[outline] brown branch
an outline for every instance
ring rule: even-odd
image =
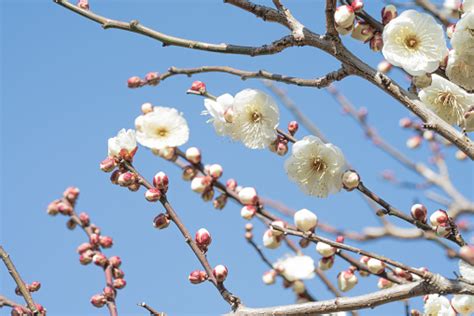
[[[240,303],[240,299],[227,290],[222,282],[218,282],[213,273],[213,270],[209,263],[205,254],[198,246],[185,226],[167,199],[166,195],[162,194],[160,201],[170,218],[176,225],[183,236],[186,242],[192,250],[199,261],[205,270],[208,276],[208,280],[214,285],[224,299],[234,308],[238,307]],[[133,173],[138,177],[140,182],[145,188],[150,189],[155,188],[127,161],[123,161],[123,166],[129,171]]]
[[[415,4],[422,8],[424,10],[432,15],[440,22],[446,27],[450,25],[451,23],[448,17],[445,13],[438,9],[436,5],[434,4],[429,0],[414,0]]]
[[[247,0],[224,0],[225,3],[228,3],[251,13],[260,18],[266,22],[275,22],[280,24],[290,29],[291,29],[287,19],[281,12],[272,8],[266,6],[255,4]]]
[[[406,284],[392,286],[391,288],[359,296],[337,298],[329,300],[323,301],[283,306],[260,308],[251,308],[241,307],[236,312],[228,314],[236,316],[241,315],[256,315],[260,316],[269,315],[300,315],[330,313],[334,312],[355,310],[369,308],[373,308],[377,306],[414,297],[437,293],[450,294],[474,294],[474,286],[460,281],[447,279],[439,275],[435,275],[431,280],[414,282]]]
[[[292,32],[293,37],[296,41],[300,41],[304,40],[304,25],[296,19],[288,9],[282,4],[280,0],[273,0],[274,5],[277,7],[278,11],[284,15],[287,21],[287,23]]]
[[[147,310],[150,314],[152,316],[166,316],[166,314],[165,313],[156,311],[156,310],[144,302],[137,304],[138,306],[142,307]]]
[[[17,285],[18,289],[25,301],[29,310],[36,316],[38,312],[36,305],[31,296],[31,295],[22,279],[9,256],[2,246],[0,246],[0,256],[6,267],[9,273]]]
[[[19,304],[12,300],[2,295],[0,295],[0,308],[5,307],[3,306],[12,307],[21,306],[23,305]]]
[[[338,38],[338,33],[335,27],[335,22],[334,17],[336,6],[336,4],[337,0],[326,0],[325,10],[326,24],[326,35],[331,36],[335,38]]]

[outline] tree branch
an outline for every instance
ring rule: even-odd
[[[424,10],[432,15],[440,22],[446,27],[450,25],[451,24],[448,17],[445,13],[438,9],[436,5],[434,4],[429,0],[414,0],[415,4],[422,8]]]

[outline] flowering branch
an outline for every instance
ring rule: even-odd
[[[37,307],[31,296],[30,292],[14,265],[8,254],[1,245],[0,247],[0,257],[4,263],[9,273],[17,285],[19,292],[24,299],[26,303],[29,310],[35,315],[40,315]],[[5,302],[12,303],[12,302],[7,300]],[[10,306],[8,305],[5,303],[5,305]]]

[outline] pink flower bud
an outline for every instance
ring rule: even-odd
[[[145,197],[147,201],[154,202],[159,201],[161,197],[161,191],[157,188],[150,188],[152,189],[148,189],[145,193]]]
[[[201,161],[201,154],[199,149],[195,147],[191,147],[186,150],[185,155],[186,159],[190,162],[195,164],[199,164]]]
[[[58,205],[60,202],[60,200],[55,200],[48,205],[47,209],[47,213],[52,216],[54,216],[58,214],[59,212]]]
[[[136,180],[136,175],[133,173],[129,172],[125,172],[120,174],[117,181],[120,186],[128,186],[135,182]]]
[[[263,235],[263,245],[267,248],[271,249],[275,249],[279,247],[281,242],[281,238],[278,237],[280,236],[274,236],[271,230],[269,228]]]
[[[116,295],[116,290],[112,287],[108,286],[103,289],[103,294],[106,299],[114,299]]]
[[[363,10],[364,4],[362,0],[354,0],[353,2],[352,0],[351,6],[355,12],[361,12]]]
[[[339,289],[343,292],[346,292],[352,289],[358,282],[357,276],[350,270],[346,270],[338,274],[337,278],[338,284]]]
[[[163,148],[162,148],[157,151],[158,155],[164,159],[168,160],[173,161],[177,158],[176,152],[176,148],[172,147],[165,147]],[[156,150],[154,153],[156,154]]]
[[[125,274],[124,274],[123,270],[122,270],[118,268],[114,268],[112,271],[113,277],[116,279],[123,279]]]
[[[153,112],[153,105],[151,103],[147,102],[141,105],[141,110],[143,114],[147,114],[148,113]]]
[[[392,282],[384,278],[379,278],[377,285],[379,289],[385,289],[390,288],[393,284]]]
[[[370,260],[370,257],[364,255],[364,256],[361,257],[359,261],[360,261],[360,263],[366,266],[368,261]]]
[[[413,122],[412,121],[410,118],[405,118],[407,117],[400,119],[399,123],[400,127],[404,128],[408,128],[411,127]]]
[[[119,170],[115,170],[114,173],[113,171],[110,177],[110,181],[114,184],[118,184],[118,177],[120,176],[121,172]]]
[[[92,256],[88,255],[86,251],[85,253],[80,255],[79,258],[79,260],[82,265],[86,265],[92,262]]]
[[[141,78],[137,76],[133,76],[128,79],[127,84],[129,88],[136,88],[141,87],[143,83],[142,84]]]
[[[84,212],[82,212],[78,215],[80,221],[83,226],[88,226],[90,223],[90,219],[88,214]]]
[[[211,243],[212,239],[210,233],[204,228],[202,228],[198,230],[195,235],[195,241],[197,245],[201,251],[206,252],[208,247]]]
[[[93,295],[90,301],[92,305],[99,308],[104,306],[106,303],[106,299],[104,295],[100,294]]]
[[[192,272],[191,272],[188,278],[191,283],[194,284],[198,284],[203,282],[207,280],[208,276],[206,272],[204,271],[196,270]]]
[[[88,10],[90,9],[88,0],[79,0],[77,4],[78,7],[84,10]]]
[[[90,250],[92,249],[92,245],[89,243],[83,243],[77,248],[77,252],[80,254],[84,253],[85,251]]]
[[[256,190],[252,187],[246,187],[241,190],[240,190],[238,194],[240,202],[243,204],[248,205],[257,205],[258,201],[258,196]]]
[[[228,189],[232,191],[234,191],[236,189],[237,185],[237,181],[234,179],[228,179],[226,183],[227,190]]]
[[[201,176],[200,176],[193,178],[193,180],[191,182],[191,189],[195,192],[199,193],[203,193],[207,188],[210,184],[210,182],[208,178]]]
[[[378,64],[377,69],[378,71],[384,74],[386,74],[391,70],[393,66],[388,61],[384,60]]]
[[[104,254],[100,253],[96,253],[92,258],[93,263],[99,266],[104,267],[106,266],[108,261],[106,256]]]
[[[370,258],[367,262],[367,267],[370,272],[374,274],[378,274],[383,273],[385,269],[385,265],[384,262],[374,258]]]
[[[255,206],[250,205],[246,205],[242,207],[241,212],[241,217],[247,220],[248,220],[252,219],[254,215],[255,215],[257,211],[255,207]]]
[[[342,178],[342,182],[343,186],[347,191],[351,191],[355,189],[359,186],[360,182],[360,177],[356,171],[350,170],[348,170],[343,174]]]
[[[209,170],[208,173],[213,179],[217,179],[221,177],[223,173],[223,169],[221,165],[217,164],[212,164],[214,165],[209,166]]]
[[[202,94],[206,92],[206,86],[203,82],[199,81],[194,81],[191,86],[190,90],[196,92],[197,92]]]
[[[274,236],[279,236],[283,234],[283,232],[282,230],[285,229],[287,225],[286,224],[285,222],[280,220],[277,220],[272,222],[270,228]],[[274,228],[276,227],[283,229],[281,230]]]
[[[452,232],[452,227],[448,224],[450,223],[445,223],[441,224],[437,225],[439,226],[435,226],[435,230],[437,235],[443,237],[448,237]]]
[[[262,282],[263,280],[264,284],[269,285],[274,284],[276,280],[277,273],[275,270],[271,270],[266,272],[265,272],[262,277]]]
[[[113,287],[116,289],[123,289],[126,285],[126,281],[122,278],[118,278],[113,280]]]
[[[278,142],[276,145],[276,153],[280,156],[284,156],[288,151],[288,147],[287,143],[283,142]]]
[[[317,225],[318,221],[318,219],[316,215],[312,212],[306,209],[301,209],[294,214],[294,221],[295,225],[298,229],[298,230],[306,232],[315,229]]]
[[[429,219],[432,226],[437,226],[448,222],[449,217],[446,211],[439,209],[433,213],[430,217],[430,219]]]
[[[223,283],[226,278],[228,274],[228,270],[225,266],[221,265],[217,265],[213,270],[213,274],[217,281],[218,282]]]
[[[156,72],[150,72],[145,75],[145,80],[148,85],[154,86],[158,85],[160,81],[160,77],[158,73]]]
[[[227,123],[233,123],[234,117],[234,111],[232,107],[230,107],[225,110],[223,115],[224,119]]]
[[[167,192],[168,188],[169,181],[168,177],[165,173],[160,171],[154,176],[153,181],[153,185],[157,188],[164,192]]]
[[[337,249],[334,247],[326,243],[322,242],[318,242],[316,245],[316,251],[324,257],[328,257],[333,256],[336,252]]]
[[[358,21],[355,25],[351,35],[353,38],[361,41],[365,43],[371,39],[373,37],[374,33],[374,29],[366,22],[362,21]]]
[[[112,247],[113,243],[113,239],[111,237],[107,236],[100,236],[99,238],[99,242],[102,247],[104,248],[108,248]]]
[[[397,8],[393,5],[387,5],[382,9],[381,14],[382,20],[382,24],[385,25],[389,23],[390,21],[396,17],[397,17]]]
[[[67,203],[63,202],[59,202],[57,205],[57,209],[60,214],[65,215],[69,216],[72,215],[73,209],[71,205]]]
[[[228,198],[227,194],[222,194],[216,198],[213,202],[213,207],[218,210],[220,210],[224,208],[227,202]]]
[[[425,206],[421,204],[414,204],[411,208],[411,214],[412,218],[423,223],[426,223],[427,217],[427,210]]]
[[[41,283],[37,281],[35,281],[33,282],[27,286],[27,288],[29,292],[34,292],[38,291],[41,287]]]
[[[69,201],[69,202],[74,203],[78,197],[79,196],[80,190],[76,187],[69,187],[64,191],[63,196],[63,197]]]
[[[186,166],[183,170],[182,177],[184,180],[189,181],[191,180],[197,175],[198,171],[195,167],[191,166]]]
[[[345,239],[345,237],[341,235],[338,235],[336,238],[336,242],[340,243],[344,243]]]
[[[94,233],[90,235],[89,240],[92,245],[94,245],[94,246],[99,244],[100,240],[100,236],[98,234]]]
[[[331,257],[324,257],[319,260],[318,265],[319,268],[324,271],[331,269],[334,263],[334,256],[329,256]]]
[[[153,226],[158,229],[163,229],[168,227],[170,223],[170,221],[167,214],[161,213],[154,218],[153,222]]]
[[[378,52],[382,50],[383,46],[383,41],[382,34],[379,32],[375,32],[373,36],[370,40],[370,44],[369,45],[371,50],[375,51],[373,52]]]
[[[340,27],[347,28],[351,26],[354,23],[355,15],[354,11],[352,7],[348,5],[343,5],[338,7],[337,7],[334,14],[334,19],[336,24]]]
[[[120,266],[122,262],[120,257],[118,256],[111,256],[109,259],[109,264],[114,267],[116,268],[120,267]]]
[[[417,148],[421,145],[422,141],[423,140],[421,136],[417,135],[416,135],[409,138],[408,139],[406,143],[406,146],[411,149],[413,149]]]
[[[474,246],[472,245],[465,245],[460,248],[459,253],[462,257],[466,258],[471,261],[474,261]]]
[[[297,121],[290,121],[288,124],[288,132],[292,135],[296,135],[294,134],[298,131],[299,125]]]

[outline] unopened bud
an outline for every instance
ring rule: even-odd
[[[113,287],[116,289],[123,289],[126,285],[126,281],[122,278],[118,278],[113,280]]]
[[[210,184],[207,178],[205,177],[200,176],[193,178],[193,179],[191,183],[191,189],[195,192],[199,193],[203,193],[209,185]]]
[[[361,41],[365,43],[370,40],[373,36],[374,34],[374,30],[371,25],[366,22],[362,21],[358,21],[355,25],[351,35],[353,38]]]
[[[318,265],[319,268],[324,271],[331,269],[334,263],[334,256],[329,256],[331,257],[324,257],[319,260]]]
[[[163,213],[159,213],[154,219],[153,222],[153,226],[158,229],[163,229],[168,227],[170,223],[169,216]]]
[[[390,21],[396,17],[397,17],[397,8],[393,5],[386,5],[381,11],[382,20],[382,24],[385,25],[389,23]]]
[[[399,123],[400,127],[404,128],[408,128],[412,126],[413,123],[411,119],[406,117],[401,119],[400,119]]]
[[[249,220],[253,218],[257,211],[255,206],[250,205],[246,205],[242,207],[240,215],[241,215],[241,217],[247,220]]]
[[[204,271],[196,270],[192,272],[191,272],[188,278],[191,283],[194,284],[198,284],[203,282],[207,280],[208,276],[206,272]]]
[[[82,265],[86,265],[92,262],[92,252],[89,252],[87,251],[85,252],[79,256],[79,260]]]
[[[436,234],[441,237],[445,237],[449,236],[452,232],[452,227],[448,224],[450,223],[445,223],[435,226],[435,228]]]
[[[217,179],[221,177],[223,173],[223,169],[221,165],[217,164],[213,164],[209,166],[208,174],[212,177],[212,178]]]
[[[77,248],[77,252],[80,254],[84,253],[85,251],[90,250],[92,249],[92,245],[89,243],[83,243]]]
[[[409,138],[408,139],[406,143],[406,146],[411,149],[413,149],[417,148],[421,145],[422,141],[422,137],[418,135],[416,135]]]
[[[395,275],[396,275],[402,278],[407,280],[408,281],[412,281],[413,279],[412,274],[407,271],[402,269],[398,267],[396,267],[395,270]]]
[[[286,227],[286,223],[280,220],[276,220],[271,223],[270,228],[274,236],[279,236],[283,234],[284,233],[283,231]]]
[[[439,209],[432,214],[429,219],[432,226],[436,226],[442,224],[444,224],[448,222],[449,217],[446,211]]]
[[[288,132],[292,135],[296,135],[294,134],[298,131],[299,125],[297,121],[290,121],[288,124]]]
[[[113,239],[111,237],[107,236],[100,236],[99,241],[100,245],[104,248],[108,248],[112,247],[113,243]]]
[[[88,0],[79,0],[77,4],[78,7],[84,10],[88,10],[90,9]]]
[[[427,210],[425,206],[421,204],[414,204],[411,208],[411,214],[412,218],[423,223],[426,223],[427,217]]]
[[[206,92],[206,86],[203,82],[199,81],[194,81],[191,86],[190,90],[202,94]]]
[[[100,240],[100,236],[98,234],[94,233],[90,235],[89,240],[91,244],[95,246],[96,245],[98,245]]]
[[[292,287],[293,291],[297,294],[303,294],[306,290],[305,285],[302,281],[298,280],[296,280],[295,282],[294,280]]]
[[[153,105],[151,103],[147,102],[141,105],[141,110],[143,114],[147,114],[148,113],[153,112]]]
[[[114,184],[118,184],[118,177],[120,176],[121,172],[122,171],[116,170],[113,172],[112,173],[110,177],[110,181]]]
[[[27,286],[27,288],[29,292],[34,292],[38,291],[41,287],[41,283],[37,281],[35,281],[33,282]]]
[[[351,170],[346,170],[348,171],[345,171],[342,177],[342,181],[344,189],[348,190],[346,191],[351,191],[358,187],[360,183],[360,178],[359,174],[355,171]]]
[[[189,181],[191,180],[197,175],[198,171],[195,167],[191,166],[188,166],[184,167],[182,175],[183,180]]]
[[[224,193],[220,195],[215,199],[214,199],[213,203],[213,207],[218,210],[220,210],[224,208],[227,202],[228,198],[227,194]]]
[[[158,85],[160,81],[160,77],[158,73],[156,72],[150,72],[146,74],[145,79],[146,83],[149,85],[154,86]]]
[[[265,272],[262,277],[262,282],[263,280],[264,284],[269,285],[274,284],[276,280],[277,273],[275,270],[271,270],[266,272]]]
[[[114,299],[116,295],[116,292],[114,288],[109,286],[108,286],[103,289],[103,294],[106,299]]]
[[[377,285],[379,289],[385,289],[389,288],[394,284],[391,281],[384,278],[379,278]]]
[[[303,239],[298,240],[300,241],[298,242],[301,248],[307,248],[309,246],[310,242],[310,240],[302,238]]]
[[[123,172],[125,173],[121,173],[118,178],[117,181],[120,186],[128,186],[133,183],[135,182],[136,178],[135,174],[134,174],[130,172]]]
[[[90,223],[90,219],[88,214],[84,212],[82,212],[78,215],[80,221],[83,226],[88,226]]]
[[[92,258],[92,260],[94,263],[95,264],[104,268],[108,261],[107,258],[104,254],[100,253],[96,253]]]
[[[192,163],[197,164],[201,162],[201,154],[199,149],[195,147],[191,147],[187,149],[185,153],[185,156],[188,161]]]
[[[455,158],[459,160],[465,160],[467,159],[467,155],[463,152],[459,150],[457,150],[455,154]]]
[[[288,146],[286,142],[278,142],[276,145],[276,153],[280,156],[284,156],[288,151]]]
[[[55,200],[48,205],[47,209],[47,213],[50,215],[54,216],[58,214],[59,212],[58,205],[60,202],[60,200]]]
[[[63,202],[59,202],[57,205],[57,209],[60,214],[65,215],[69,216],[72,215],[73,210],[72,206],[68,203]]]
[[[306,232],[307,231],[313,230],[317,226],[318,220],[317,216],[312,212],[307,209],[301,209],[294,214],[294,221],[295,225],[298,229],[298,230]]]
[[[240,190],[238,194],[240,202],[243,204],[248,205],[256,205],[258,202],[258,196],[256,190],[252,187],[246,187],[241,190]]]
[[[72,219],[69,219],[66,223],[66,227],[71,230],[76,229],[74,228],[78,225],[77,224],[75,220],[71,218]]]
[[[347,28],[351,26],[354,22],[355,16],[354,10],[351,6],[347,5],[343,5],[338,7],[337,7],[334,14],[334,19],[336,24],[340,27]]]
[[[377,69],[378,71],[384,74],[386,74],[391,70],[393,66],[388,61],[384,60],[378,64]]]
[[[169,181],[168,177],[164,172],[160,171],[153,177],[153,185],[157,188],[163,192],[167,192],[168,188]]]
[[[353,2],[352,0],[351,6],[355,12],[361,12],[363,9],[364,4],[362,0],[354,0]]]
[[[369,45],[371,50],[375,52],[378,52],[382,50],[383,46],[383,41],[382,34],[379,32],[375,32],[373,36],[370,40],[370,44]]]
[[[271,230],[269,228],[263,235],[263,245],[267,248],[271,249],[275,249],[279,247],[281,242],[281,240],[278,236],[274,236]]]
[[[80,192],[80,190],[76,187],[68,187],[63,193],[63,197],[69,201],[69,202],[74,203],[78,197]]]
[[[385,264],[381,261],[377,259],[373,258],[370,258],[367,262],[367,267],[370,272],[374,274],[379,274],[385,271]]]
[[[120,257],[118,256],[111,256],[109,259],[109,264],[114,267],[116,268],[120,267],[120,266],[122,262]]]
[[[350,270],[346,270],[338,274],[337,278],[338,284],[339,289],[343,292],[346,292],[352,289],[358,282],[357,276]]]
[[[125,273],[124,275],[124,271],[118,268],[114,268],[112,271],[112,274],[115,279],[120,279],[124,278]]]
[[[236,189],[237,185],[237,181],[234,179],[228,179],[226,183],[226,186],[228,190],[233,191]]]
[[[210,233],[204,228],[202,228],[198,230],[195,235],[195,241],[197,245],[201,251],[206,252],[208,247],[211,243],[212,239]]]
[[[211,201],[213,199],[215,192],[212,186],[208,186],[201,195],[201,197],[203,200],[204,201]]]
[[[158,155],[164,159],[171,161],[174,161],[177,157],[176,152],[176,148],[172,147],[163,147],[158,150]]]
[[[141,86],[142,84],[141,78],[137,76],[133,76],[128,79],[127,84],[129,88],[137,88]]]
[[[152,189],[148,189],[145,193],[145,197],[147,201],[154,202],[159,201],[161,197],[161,191],[157,188],[150,188]]]
[[[225,266],[221,265],[217,265],[213,270],[213,274],[217,281],[223,283],[226,278],[228,274],[228,270]]]
[[[336,252],[336,248],[326,243],[322,242],[318,242],[316,246],[316,251],[324,257],[328,257],[333,256]]]
[[[92,305],[99,308],[104,306],[106,303],[106,299],[104,295],[100,294],[93,295],[90,301]]]

